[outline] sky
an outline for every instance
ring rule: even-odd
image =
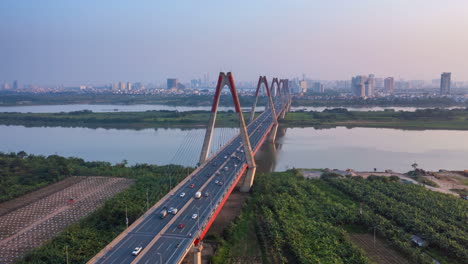
[[[0,0],[0,81],[54,85],[102,84],[121,81],[162,83],[166,78],[175,77],[185,83],[194,78],[202,78],[207,72],[213,81],[220,71],[232,71],[236,80],[253,81],[261,75],[289,78],[305,74],[308,78],[326,80],[350,79],[353,75],[373,73],[377,76],[421,80],[439,79],[441,72],[450,71],[454,80],[468,80],[468,1],[464,0],[277,0],[238,0],[234,1],[208,0],[140,0],[136,1],[106,0],[84,0],[74,1],[52,0]]]

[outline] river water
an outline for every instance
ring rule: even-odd
[[[86,110],[90,110],[94,112],[136,112],[154,110],[168,110],[173,111],[177,110],[178,112],[200,110],[203,111],[209,111],[212,107],[204,106],[179,106],[157,105],[142,104],[130,105],[107,105],[85,104],[69,104],[67,105],[41,105],[19,106],[0,106],[0,112],[41,113],[49,113],[68,112]],[[411,107],[372,107],[366,108],[346,107],[350,111],[381,111],[387,109],[393,109],[396,111],[409,111],[413,112],[419,109],[423,109],[425,108]],[[322,111],[325,109],[331,109],[335,107],[293,107],[292,111],[304,110],[307,111]],[[223,111],[233,110],[233,107],[226,107],[220,106],[218,110]],[[256,107],[257,111],[261,111],[265,108],[263,106]],[[249,107],[243,107],[244,111],[252,109]]]
[[[280,171],[290,168],[331,168],[342,169],[351,168],[356,170],[391,169],[400,172],[405,172],[411,169],[410,165],[416,162],[422,168],[430,170],[447,169],[459,170],[468,169],[468,131],[428,130],[424,131],[369,128],[349,128],[339,127],[330,129],[298,128],[279,129],[276,145],[265,143],[256,157],[261,171]],[[161,165],[171,163],[193,166],[197,163],[205,131],[204,129],[145,129],[141,130],[123,129],[104,129],[49,127],[38,127],[8,126],[0,125],[0,152],[17,152],[23,150],[28,153],[46,155],[54,154],[79,157],[89,161],[105,161],[116,163],[127,160],[129,164],[148,163]],[[228,128],[217,128],[214,135],[213,152],[238,132],[238,129]]]

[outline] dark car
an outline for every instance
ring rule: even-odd
[[[179,230],[180,229],[184,228],[185,225],[182,223],[178,225]]]

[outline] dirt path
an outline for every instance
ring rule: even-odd
[[[0,263],[12,263],[29,251],[41,245],[62,231],[70,224],[74,223],[99,207],[108,199],[117,193],[128,187],[133,181],[129,179],[122,178],[100,177],[77,177],[82,179],[64,189],[55,192],[27,205],[0,216]],[[74,203],[68,203],[69,198],[73,197]]]
[[[356,175],[363,176],[361,177],[366,178],[371,175],[382,176],[390,176],[394,175],[400,177],[398,178],[403,179],[411,182],[414,184],[420,184],[420,183],[403,174],[399,173],[391,172],[393,173],[375,172],[356,172],[355,171]],[[442,184],[438,183],[442,183],[436,179],[433,178],[435,177],[433,177],[427,178],[437,183],[441,186],[439,187],[434,187],[426,185],[423,186],[430,190],[448,194],[450,194],[458,196],[458,194],[450,190],[452,185]],[[427,177],[429,176],[424,176]]]
[[[350,234],[351,240],[359,247],[363,250],[370,259],[378,264],[409,264],[410,262],[403,256],[393,249],[388,246],[382,239],[376,238],[374,247],[373,235],[369,234]]]

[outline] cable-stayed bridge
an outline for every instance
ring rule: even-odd
[[[209,122],[205,135],[197,169],[188,176],[128,228],[116,238],[92,259],[87,263],[107,263],[111,264],[136,263],[180,263],[188,253],[194,254],[195,263],[201,263],[202,240],[233,190],[241,178],[243,178],[240,190],[248,193],[254,181],[256,168],[254,156],[265,140],[274,142],[278,126],[278,119],[283,118],[290,108],[291,100],[288,84],[288,80],[273,78],[270,88],[266,76],[260,76],[250,117],[247,125],[244,119],[234,81],[231,73],[220,73],[215,93]],[[221,92],[225,85],[230,89],[234,103],[234,108],[239,120],[239,132],[214,154],[210,155],[211,146]],[[266,91],[268,102],[263,112],[255,116],[255,111],[260,91],[263,86]],[[161,218],[161,212],[170,208],[177,208],[177,212],[173,214],[169,213]],[[134,256],[131,252],[138,247],[142,248],[138,255]]]

